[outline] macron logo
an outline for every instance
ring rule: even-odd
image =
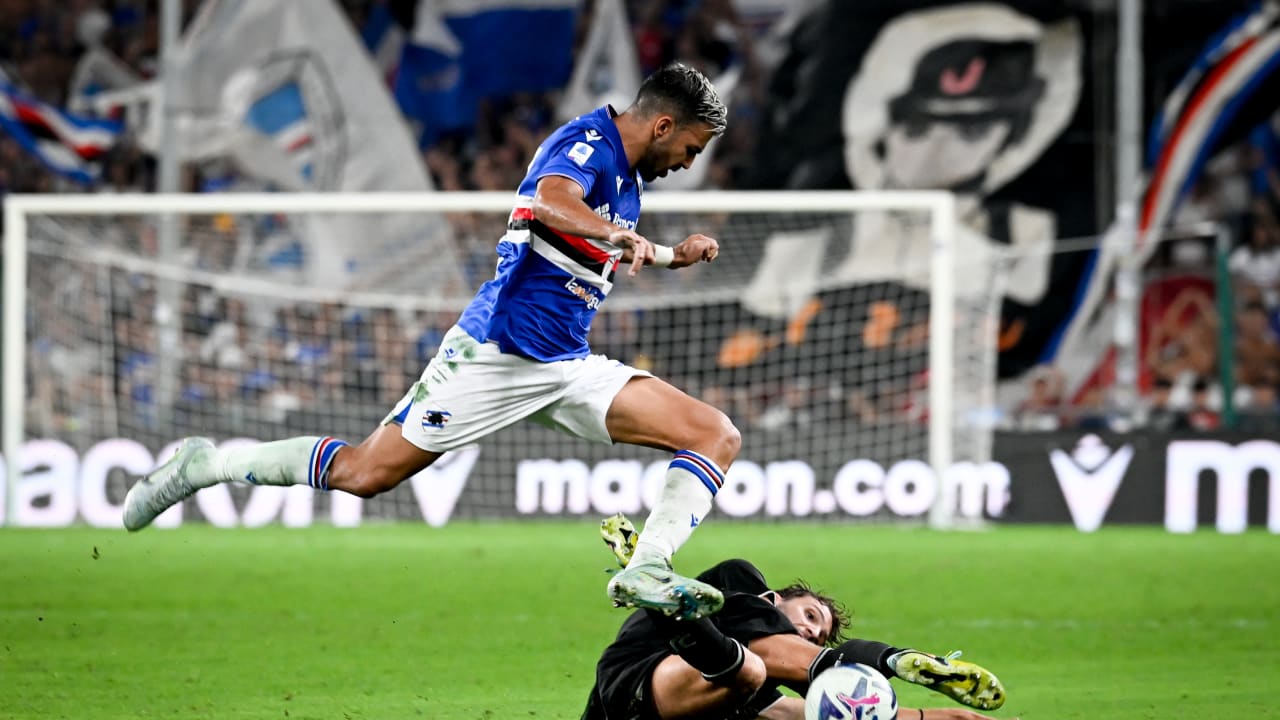
[[[695,515],[691,514],[691,518],[690,527],[695,528],[700,524],[698,519]]]
[[[585,132],[585,136],[587,141],[592,142],[602,139],[602,135],[596,131],[592,129],[587,129]]]
[[[1081,438],[1071,454],[1055,448],[1050,454],[1050,462],[1061,488],[1074,523],[1080,531],[1091,532],[1099,528],[1134,455],[1133,445],[1124,445],[1113,453],[1098,436],[1090,434]]]
[[[617,190],[620,194],[622,183],[623,185],[623,178],[620,176],[616,176]]]

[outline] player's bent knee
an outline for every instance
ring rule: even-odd
[[[741,433],[728,417],[722,414],[723,420],[723,439],[722,441],[725,446],[725,451],[731,459],[737,456],[741,448],[742,442]]]
[[[704,441],[707,446],[703,452],[727,467],[737,456],[741,448],[742,442],[740,431],[724,413],[712,408],[705,424]]]

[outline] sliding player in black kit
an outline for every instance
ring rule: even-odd
[[[636,611],[624,623],[613,643],[602,654],[583,720],[676,720],[684,718],[803,720],[803,699],[783,695],[778,688],[785,686],[803,695],[812,677],[838,663],[861,663],[877,669],[888,678],[898,678],[933,689],[963,704],[988,710],[1000,707],[1006,695],[995,675],[975,664],[867,640],[841,638],[848,619],[838,603],[802,583],[771,590],[761,571],[745,559],[723,561],[698,576],[698,580],[723,590],[726,603],[717,614],[696,620],[679,621],[654,611]],[[616,516],[602,523],[602,534],[623,563],[635,531],[625,517]],[[899,709],[899,718],[911,720],[978,720],[985,717],[963,709]]]

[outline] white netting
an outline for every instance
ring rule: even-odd
[[[127,438],[156,453],[182,435],[268,440],[303,434],[331,434],[357,442],[375,426],[420,372],[471,293],[493,272],[495,243],[505,227],[509,198],[420,214],[423,242],[402,231],[392,243],[372,244],[389,214],[288,212],[182,212],[173,218],[174,253],[163,255],[161,217],[134,213],[35,212],[27,214],[25,438],[58,440],[82,455],[105,440]],[[903,461],[929,461],[931,212],[927,209],[764,212],[711,203],[667,210],[658,196],[647,198],[639,232],[670,245],[697,231],[719,238],[723,250],[717,263],[673,272],[648,267],[637,279],[620,276],[592,331],[593,350],[647,369],[728,413],[745,434],[741,461],[730,474],[726,515],[875,515],[850,508]],[[522,424],[486,441],[449,516],[470,517],[638,509],[626,493],[663,455],[652,450],[592,445]],[[990,430],[982,412],[991,405],[1000,266],[987,252],[955,254],[954,383],[947,434],[956,461],[988,459]],[[352,259],[314,273],[316,257],[334,245],[311,242],[312,227],[369,228],[369,237],[349,237]],[[424,509],[409,484],[363,505],[362,515],[422,519]],[[854,460],[870,460],[888,474],[843,494],[828,490]],[[904,469],[907,492],[928,510],[928,489]],[[114,471],[106,484],[108,502],[122,498],[127,474]]]

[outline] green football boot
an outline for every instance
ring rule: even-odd
[[[629,563],[635,551],[639,535],[631,521],[622,513],[620,512],[601,521],[600,532],[603,540],[613,553],[620,567],[625,568]]]
[[[942,657],[915,650],[904,650],[890,657],[888,663],[898,677],[908,682],[926,687],[947,696],[963,705],[984,710],[995,710],[1005,703],[1005,690],[997,677],[988,670],[974,663],[958,660],[962,652],[958,651]]]

